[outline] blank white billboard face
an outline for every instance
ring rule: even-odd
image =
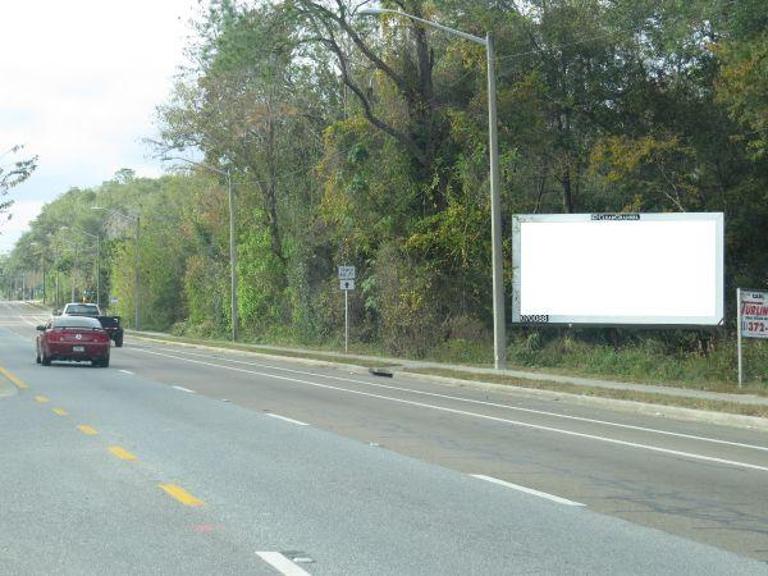
[[[513,322],[673,325],[718,325],[723,318],[723,217],[721,213],[689,213],[685,214],[596,215],[525,215],[516,217],[513,226],[514,281],[513,302]]]

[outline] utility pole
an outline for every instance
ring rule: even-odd
[[[100,243],[100,234],[96,234],[97,244],[97,266],[96,289],[96,298],[97,306],[101,311],[101,266]],[[101,313],[103,314],[103,310]]]
[[[46,273],[46,259],[44,254],[42,254],[42,260],[43,282],[43,301],[42,299],[44,306],[46,303],[47,289],[46,282],[47,278]]]
[[[166,161],[177,160],[216,173],[226,178],[228,191],[229,215],[229,246],[230,268],[230,285],[231,319],[232,324],[231,331],[231,336],[233,341],[237,341],[239,334],[239,321],[237,283],[237,263],[236,240],[236,223],[235,216],[236,208],[235,204],[236,200],[232,180],[231,168],[227,167],[226,171],[204,163],[181,157],[171,156],[165,156],[161,159]]]
[[[495,52],[493,39],[490,32],[483,38],[410,14],[397,10],[378,8],[363,8],[357,11],[357,16],[374,16],[389,14],[415,21],[449,34],[457,36],[485,47],[487,60],[488,111],[489,125],[489,167],[492,247],[492,279],[494,342],[494,365],[497,370],[504,369],[506,364],[506,331],[503,274],[503,259],[501,229],[500,179],[498,155],[496,86],[495,69]]]
[[[70,302],[76,302],[75,295],[75,271],[79,268],[78,247],[76,243],[74,247],[75,249],[74,260],[72,272],[70,276],[71,282],[71,297]]]
[[[139,274],[140,266],[140,216],[137,214],[135,219],[136,225],[136,234],[135,257],[135,288],[134,292],[135,304],[135,329],[140,331],[140,272]]]
[[[238,313],[237,276],[236,232],[235,227],[235,198],[232,185],[231,172],[229,167],[226,172],[226,176],[228,185],[229,211],[229,236],[230,264],[231,298],[232,340],[237,342],[238,338],[238,326],[239,322]]]
[[[140,248],[140,214],[132,214],[123,212],[119,210],[96,206],[92,206],[91,210],[105,211],[126,221],[134,221],[136,226],[135,235],[135,266],[134,289],[134,301],[135,315],[134,330],[140,330]],[[97,239],[97,247],[99,258],[99,272],[97,278],[97,292],[100,292],[100,281],[98,281],[98,276],[100,276],[100,240]],[[100,301],[99,296],[97,296],[97,301]]]

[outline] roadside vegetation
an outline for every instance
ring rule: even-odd
[[[189,157],[231,175],[237,199],[237,271],[242,341],[342,350],[345,302],[335,273],[338,264],[357,267],[357,287],[350,295],[351,337],[354,351],[474,364],[491,362],[490,245],[485,57],[484,48],[392,17],[355,18],[347,0],[235,1],[219,0],[195,24],[188,62],[168,100],[158,106],[159,140],[150,146],[156,156]],[[726,219],[726,311],[734,310],[735,287],[768,287],[768,14],[760,0],[624,1],[478,2],[474,0],[405,0],[381,3],[482,36],[489,30],[496,40],[504,239],[513,213],[723,211]],[[230,331],[227,183],[219,172],[172,159],[167,176],[142,179],[126,168],[98,187],[68,190],[47,206],[9,257],[0,261],[6,294],[41,297],[44,272],[47,296],[62,301],[95,293],[97,266],[91,234],[102,234],[101,297],[131,327],[135,300],[136,231],[130,222],[91,208],[96,205],[140,217],[139,266],[142,327],[192,338],[226,338]],[[584,330],[511,330],[509,356],[511,365],[721,389],[735,387],[734,318],[730,315],[726,328],[715,333]],[[768,385],[768,352],[762,342],[745,343],[747,377],[759,387]],[[512,260],[507,239],[505,261]]]
[[[609,342],[617,337],[608,330],[584,334],[558,333],[546,333],[538,331],[514,337],[509,349],[509,362],[520,367],[537,368],[633,382],[658,384],[724,392],[734,392],[737,385],[737,362],[735,337],[722,334],[671,333],[639,334],[618,337],[618,341]],[[745,341],[743,348],[744,376],[745,382],[742,391],[746,393],[768,394],[768,341]]]

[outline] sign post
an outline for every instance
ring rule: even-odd
[[[349,291],[345,289],[344,291],[345,299],[345,353],[348,353],[349,329],[348,308],[348,293]]]
[[[742,388],[743,378],[742,338],[747,337],[768,339],[768,292],[763,292],[752,290],[743,290],[737,287],[737,344],[738,366],[738,386]]]
[[[743,379],[742,356],[742,328],[741,311],[742,307],[741,302],[741,289],[737,287],[737,345],[738,367],[738,386],[741,390]]]
[[[356,270],[354,266],[338,266],[338,276],[340,283],[340,289],[344,291],[345,298],[345,353],[348,353],[349,331],[348,295],[348,292],[355,289],[355,284]]]

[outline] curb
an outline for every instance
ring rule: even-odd
[[[410,378],[417,379],[463,387],[489,388],[495,391],[501,391],[511,394],[517,392],[549,399],[558,398],[566,398],[582,405],[616,409],[627,412],[648,416],[672,418],[678,420],[706,423],[768,432],[768,418],[735,414],[643,402],[564,392],[529,388],[524,386],[499,384],[479,381],[422,374],[404,373],[397,372],[394,377],[401,378],[406,375]]]

